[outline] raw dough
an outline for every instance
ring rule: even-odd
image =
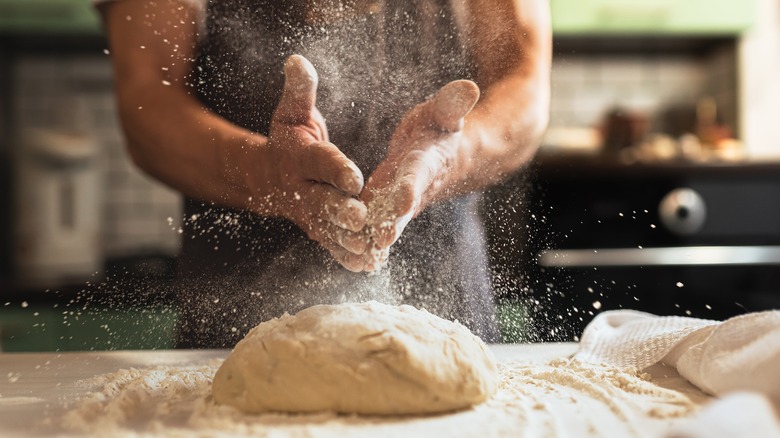
[[[215,375],[212,392],[216,402],[233,406],[245,412],[258,413],[271,411],[308,412],[328,411],[377,415],[436,413],[461,409],[484,401],[497,391],[499,377],[495,358],[482,341],[463,326],[407,305],[392,306],[373,302],[312,306],[292,316],[286,315],[260,324],[239,342]]]

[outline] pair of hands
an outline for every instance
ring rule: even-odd
[[[254,187],[266,187],[265,193],[255,192],[253,210],[258,213],[287,217],[328,251],[343,266],[354,272],[377,270],[386,259],[391,245],[397,240],[410,220],[442,191],[448,175],[456,163],[463,135],[463,120],[479,99],[479,88],[471,81],[454,81],[444,86],[434,97],[410,110],[398,124],[390,141],[386,156],[366,183],[360,170],[330,141],[324,119],[316,108],[317,74],[311,63],[302,56],[292,55],[285,63],[285,84],[281,99],[272,118],[264,162],[267,181]]]

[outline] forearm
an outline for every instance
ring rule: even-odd
[[[470,45],[479,66],[476,81],[483,93],[479,102],[466,118],[463,133],[457,145],[443,187],[443,194],[450,195],[478,190],[501,181],[527,163],[535,154],[547,125],[549,114],[551,54],[551,29],[548,2],[543,0],[469,0],[473,11],[489,11],[485,13],[473,13],[468,32]]]
[[[247,173],[254,170],[243,168],[244,164],[258,162],[250,155],[261,154],[267,138],[234,125],[205,108],[196,98],[178,89],[171,89],[164,85],[147,84],[136,91],[130,84],[120,88],[118,95],[120,103],[120,115],[127,141],[128,152],[138,167],[157,179],[188,196],[237,208],[245,208],[252,194],[247,184]],[[259,167],[255,172],[264,172]]]
[[[549,77],[541,72],[530,77],[522,75],[513,75],[501,80],[488,89],[482,100],[466,118],[463,135],[448,186],[457,192],[464,192],[478,190],[501,181],[529,162],[537,150],[548,121],[549,105]]]
[[[152,176],[189,196],[238,208],[246,207],[249,196],[248,174],[265,170],[241,168],[247,163],[264,162],[247,156],[261,153],[268,139],[236,126],[207,109],[193,94],[193,89],[186,84],[191,80],[196,51],[199,11],[175,0],[129,0],[104,3],[100,8],[107,30],[115,75],[120,118],[126,136],[128,152],[139,167]],[[266,179],[256,178],[261,183]]]

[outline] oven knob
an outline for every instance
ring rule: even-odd
[[[706,206],[702,197],[695,190],[688,188],[678,188],[668,193],[661,201],[659,205],[659,213],[661,221],[667,229],[676,234],[683,235],[690,235],[699,231],[705,222],[706,216]]]

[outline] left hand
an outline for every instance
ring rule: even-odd
[[[377,168],[368,181],[360,197],[368,207],[368,217],[365,235],[368,240],[368,248],[363,258],[364,263],[363,270],[374,271],[386,260],[390,247],[399,237],[408,223],[445,189],[458,164],[459,149],[464,146],[463,126],[465,117],[478,101],[480,94],[479,89],[473,81],[459,80],[448,83],[433,97],[409,111],[400,121],[390,141],[386,158]]]

